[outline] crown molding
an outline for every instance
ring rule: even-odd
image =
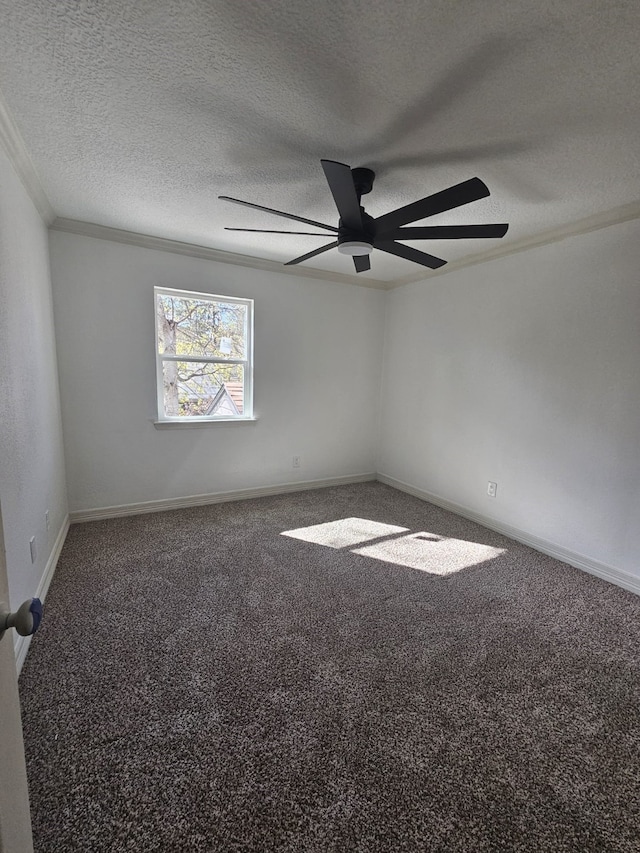
[[[310,268],[285,266],[279,262],[225,251],[204,246],[124,230],[73,219],[55,218],[50,225],[51,229],[64,232],[179,254],[286,275],[315,279],[382,290],[389,290],[448,274],[464,268],[488,262],[625,222],[640,218],[640,201],[620,206],[487,251],[466,256],[426,275],[424,272],[391,281],[384,281],[359,277],[355,281],[353,276]]]
[[[7,107],[1,92],[0,93],[0,145],[7,155],[12,165],[39,213],[47,226],[51,225],[55,218],[55,213],[45,193],[23,139],[14,120]]]
[[[75,234],[183,255],[271,272],[276,272],[280,275],[293,275],[297,277],[309,278],[382,290],[388,289],[390,283],[367,278],[354,280],[353,276],[308,268],[286,266],[280,262],[234,253],[199,245],[143,234],[82,221],[57,217],[50,226],[51,230]]]
[[[388,283],[387,289],[393,289],[414,283],[429,280],[434,277],[448,274],[467,267],[487,262],[547,245],[614,225],[640,218],[640,200],[614,208],[549,230],[530,237],[525,238],[479,253],[473,254],[452,262],[427,275],[423,274],[407,276]]]

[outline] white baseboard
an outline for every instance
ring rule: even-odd
[[[376,473],[358,474],[315,480],[276,484],[268,487],[261,487],[159,500],[90,509],[71,512],[69,518],[71,523],[76,523],[142,514],[175,509],[262,497],[329,487],[376,480]]]
[[[382,473],[378,473],[377,480],[394,488],[412,495],[484,526],[545,554],[623,588],[640,596],[640,579],[621,570],[565,548],[555,543],[543,539],[479,513],[466,507],[398,480]]]
[[[70,526],[70,517],[67,515],[64,520],[53,546],[34,597],[38,598],[44,603],[46,595],[55,571],[56,566]],[[16,661],[16,668],[19,676],[31,642],[31,636],[25,637],[16,634],[14,645],[14,649]]]

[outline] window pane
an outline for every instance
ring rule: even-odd
[[[172,361],[163,361],[164,414],[168,417],[192,417],[196,416],[221,417],[232,417],[244,414],[244,369],[242,365],[233,365]]]
[[[156,318],[157,322],[159,354],[168,353],[189,356],[199,356],[235,359],[244,359],[246,350],[246,335],[247,305],[228,302],[185,298],[158,293]]]

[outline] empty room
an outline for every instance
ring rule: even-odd
[[[334,2],[231,0],[0,0],[0,850],[4,853],[237,852],[258,853],[638,853],[640,841],[640,115],[638,104],[640,6],[635,0]]]

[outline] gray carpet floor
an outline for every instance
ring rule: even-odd
[[[36,853],[79,851],[245,851],[291,853],[362,853],[524,851],[635,853],[640,850],[640,598],[431,505],[375,482],[78,525],[70,529],[47,599],[43,625],[32,644],[20,681]]]

